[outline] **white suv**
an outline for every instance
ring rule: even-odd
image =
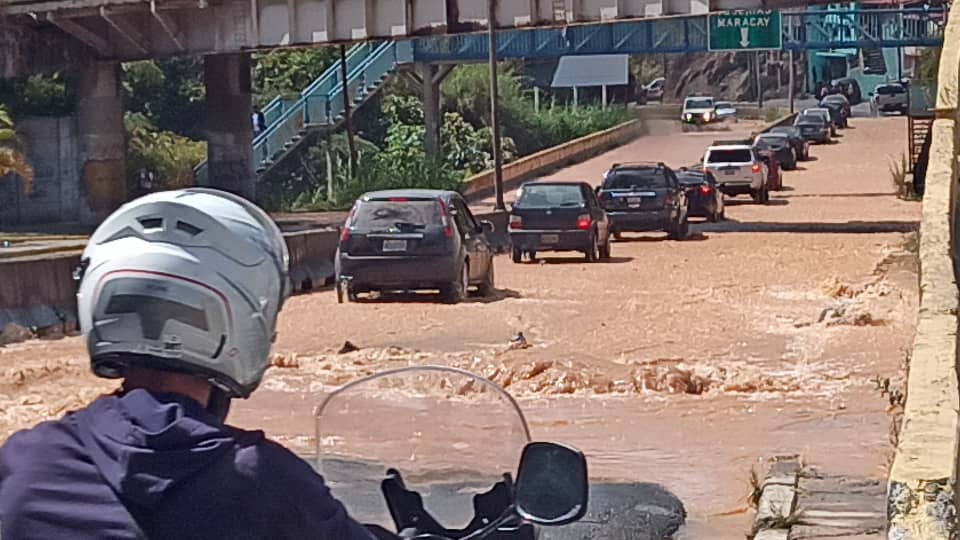
[[[768,167],[750,144],[714,144],[708,148],[703,159],[703,167],[705,171],[710,171],[716,179],[720,191],[729,196],[748,194],[756,201],[762,203],[769,202],[768,179]]]

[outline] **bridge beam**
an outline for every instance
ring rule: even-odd
[[[208,168],[208,185],[212,187],[235,193],[251,200],[255,197],[255,174],[252,144],[253,138],[250,57],[248,52],[205,56],[204,60],[206,96],[206,125]]]
[[[111,61],[95,61],[82,66],[79,75],[76,106],[78,123],[81,189],[85,196],[86,204],[81,206],[80,218],[83,223],[98,224],[117,208],[126,201],[127,194],[126,175],[126,148],[123,118],[123,106],[119,75],[120,63]]]

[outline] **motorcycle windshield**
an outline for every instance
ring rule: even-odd
[[[523,448],[530,439],[526,420],[513,398],[489,380],[460,370],[443,367],[416,367],[389,371],[358,380],[330,394],[316,411],[317,464],[334,495],[345,504],[351,515],[360,522],[376,524],[395,530],[380,485],[388,468],[399,471],[408,490],[417,491],[423,498],[425,508],[441,525],[452,529],[465,527],[473,517],[473,495],[490,490],[507,472],[514,477]]]

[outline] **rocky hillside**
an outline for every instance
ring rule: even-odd
[[[756,53],[703,53],[697,54],[676,55],[669,58],[667,66],[667,79],[665,101],[681,101],[685,96],[699,92],[711,94],[719,99],[738,101],[752,101],[756,99],[753,62]],[[760,55],[762,80],[765,98],[785,97],[787,93],[788,72],[786,70],[786,54],[783,59],[783,70],[777,56]],[[795,64],[795,82],[799,91],[802,87],[805,61],[798,55]]]

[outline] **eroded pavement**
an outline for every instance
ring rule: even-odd
[[[515,265],[506,257],[496,258],[498,296],[448,307],[422,295],[383,298],[339,306],[330,291],[291,298],[281,318],[274,365],[255,398],[235,404],[231,421],[245,427],[263,427],[271,435],[300,450],[313,448],[313,408],[331,388],[389,367],[426,364],[458,366],[488,376],[519,398],[531,423],[534,438],[562,440],[585,450],[595,480],[659,483],[681,498],[689,514],[685,538],[740,539],[750,527],[748,471],[773,455],[796,454],[830,474],[882,480],[890,459],[893,407],[877,386],[902,384],[904,362],[913,336],[917,304],[915,233],[921,205],[895,199],[888,164],[906,150],[906,122],[901,118],[856,119],[837,144],[812,148],[814,160],[785,175],[786,190],[774,194],[770,205],[760,207],[743,198],[729,202],[726,223],[696,225],[691,240],[673,243],[655,235],[639,235],[614,244],[611,262],[586,265],[579,257],[547,256],[538,263]],[[55,417],[116,385],[89,377],[78,338],[31,342],[0,348],[0,437],[43,418]],[[664,123],[663,130],[550,177],[599,181],[604,170],[615,161],[660,160],[679,165],[695,163],[711,140],[736,134],[678,134],[675,126]],[[521,331],[530,347],[518,348],[510,342]],[[338,354],[346,340],[360,350]],[[370,426],[390,420],[377,414]]]

